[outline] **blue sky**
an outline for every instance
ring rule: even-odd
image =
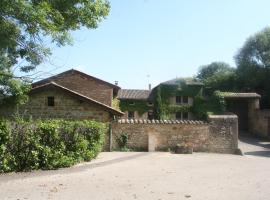
[[[111,0],[111,11],[109,15],[96,30],[88,30],[84,28],[72,33],[74,45],[59,48],[54,47],[49,61],[42,65],[37,69],[54,74],[73,68],[77,69],[112,83],[117,80],[122,88],[143,89],[148,88],[148,81],[154,86],[161,82],[177,77],[186,77],[195,75],[201,65],[209,64],[214,61],[223,61],[235,66],[233,57],[248,37],[269,25],[270,21],[270,0],[264,0],[176,0]]]

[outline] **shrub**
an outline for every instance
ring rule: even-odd
[[[68,167],[82,161],[89,161],[97,156],[101,149],[103,144],[106,128],[104,124],[92,121],[70,121],[58,120],[32,121],[28,122],[21,120],[14,122],[9,122],[5,120],[0,120],[0,172],[21,171],[27,171],[37,169],[54,169],[62,167]]]
[[[128,148],[128,135],[126,133],[122,133],[117,139],[117,142],[119,147],[121,151],[126,151],[130,150]]]

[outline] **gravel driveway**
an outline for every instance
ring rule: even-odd
[[[152,153],[125,152],[114,152],[110,153],[101,153],[97,159],[92,162],[81,164],[71,168],[52,171],[38,171],[30,173],[6,174],[0,176],[0,199],[57,199],[78,200],[82,199],[101,200],[127,200],[131,199],[158,200],[179,200],[183,199],[222,200],[261,200],[270,198],[270,158],[266,156],[249,155],[243,156],[219,154],[197,153],[190,155],[179,155],[167,153],[156,152]]]

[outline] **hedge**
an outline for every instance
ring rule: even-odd
[[[97,156],[102,149],[106,127],[103,123],[92,121],[70,121],[58,120],[36,121],[32,121],[28,122],[24,121],[19,121],[13,122],[5,120],[0,120],[0,172],[23,171],[27,171],[39,169],[54,169],[71,166],[79,162],[85,161],[89,161]]]

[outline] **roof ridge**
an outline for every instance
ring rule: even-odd
[[[120,89],[120,87],[111,83],[96,77],[90,75],[84,72],[72,68],[72,69],[67,70],[63,72],[57,74],[46,78],[33,83],[32,84],[32,85],[36,85],[43,82],[50,81],[48,80],[53,79],[65,74],[66,74],[73,71],[74,72],[79,73],[83,75],[96,80],[104,83],[105,84],[109,85],[114,88],[119,89]]]

